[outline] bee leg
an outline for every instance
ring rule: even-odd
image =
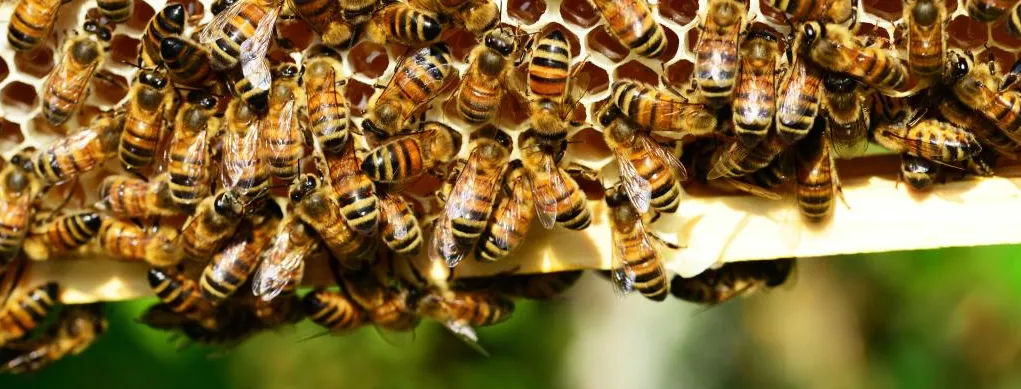
[[[70,201],[73,196],[74,192],[74,188],[78,186],[78,180],[77,178],[67,183],[59,185],[67,188],[67,194],[63,200],[54,208],[45,220],[45,222],[49,222],[55,219],[58,214],[58,211],[62,209]]]
[[[572,162],[565,170],[568,174],[572,175],[576,175],[590,181],[597,181],[599,177],[598,172],[593,169],[586,167],[575,162]]]
[[[646,233],[652,238],[656,240],[668,248],[673,250],[677,250],[682,249],[687,247],[686,245],[682,245],[674,242],[670,242],[658,234],[650,231]]]
[[[999,89],[1000,92],[1010,89],[1016,84],[1018,80],[1021,75],[1021,59],[1019,59],[1005,75],[1003,79],[1002,83]]]

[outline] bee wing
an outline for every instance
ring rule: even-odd
[[[462,321],[455,321],[454,320],[443,322],[443,325],[454,335],[465,343],[466,345],[487,358],[491,356],[482,346],[478,344],[478,337],[476,332],[473,327]]]
[[[404,239],[408,234],[408,230],[407,226],[403,221],[403,212],[402,207],[408,207],[402,198],[393,194],[389,193],[379,200],[380,211],[384,220],[386,220],[388,224],[393,227],[394,239]],[[395,220],[399,220],[399,222],[391,222]]]
[[[556,195],[559,193],[563,193],[565,185],[562,178],[559,174],[559,169],[552,157],[546,155],[542,157],[538,168],[542,170],[541,174],[549,179],[549,190],[538,190],[533,186],[534,201],[533,201],[538,219],[545,228],[550,229],[554,226],[558,213],[557,205],[558,201]],[[534,176],[538,177],[539,173]]]
[[[729,170],[730,161],[743,161],[749,154],[749,149],[741,146],[738,142],[734,141],[730,146],[725,149],[721,149],[718,153],[714,155],[711,168],[707,175],[707,180],[712,180],[722,178],[730,175]]]
[[[632,203],[639,212],[644,213],[649,209],[651,201],[651,184],[641,176],[635,167],[628,158],[623,155],[624,150],[615,151],[620,172],[620,178],[627,193]]]
[[[727,177],[718,179],[735,189],[754,195],[758,197],[770,200],[780,200],[784,197],[779,194],[770,190],[757,186],[741,180],[729,177]]]
[[[217,38],[218,33],[222,31],[232,19],[238,15],[245,6],[247,6],[248,0],[240,0],[231,5],[231,6],[216,16],[204,27],[199,36],[199,42],[206,45],[214,43]]]
[[[613,245],[612,260],[610,272],[611,282],[615,293],[621,298],[635,289],[636,275],[635,271],[625,259],[626,258],[621,233],[614,231],[612,233]]]
[[[252,36],[240,44],[240,62],[242,66],[242,72],[246,78],[250,81],[254,88],[264,90],[269,90],[271,83],[271,76],[266,55],[269,48],[279,8],[274,8],[261,19]]]
[[[643,144],[651,153],[653,155],[657,157],[671,169],[679,180],[683,181],[687,179],[687,172],[685,168],[678,158],[664,147],[647,136],[640,137]]]
[[[464,218],[468,216],[469,210],[466,205],[472,203],[480,173],[477,167],[478,161],[481,157],[477,151],[473,151],[464,167],[458,176],[445,205],[445,212],[451,219],[456,218]]]
[[[441,261],[446,263],[448,267],[456,267],[466,254],[466,250],[458,245],[452,232],[453,226],[449,214],[445,213],[436,221],[430,243],[429,258],[434,261]]]
[[[834,151],[841,158],[849,159],[862,156],[868,150],[868,130],[869,126],[867,116],[864,111],[859,114],[859,118],[849,128],[839,128],[836,126],[828,126]]]

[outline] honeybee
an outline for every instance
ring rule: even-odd
[[[343,44],[352,40],[354,32],[351,24],[338,17],[342,12],[340,1],[309,0],[288,0],[288,6],[296,15],[307,23],[309,27],[319,35],[322,42],[327,45],[336,46]]]
[[[975,20],[985,23],[992,23],[1003,17],[1012,6],[1016,5],[1016,2],[1012,0],[967,0],[967,7],[968,15]]]
[[[310,320],[332,332],[347,332],[359,328],[367,322],[367,317],[357,305],[341,291],[332,291],[321,289],[316,289],[303,296],[301,304],[302,310]]]
[[[700,34],[694,50],[695,55],[694,82],[703,97],[708,101],[718,103],[729,99],[737,78],[739,68],[738,55],[738,40],[744,24],[745,12],[744,5],[734,0],[710,0],[705,18],[700,25]]]
[[[512,160],[508,167],[504,181],[504,189],[498,200],[487,226],[480,237],[475,252],[476,259],[492,262],[496,261],[507,256],[524,241],[532,221],[535,217],[536,211],[533,207],[533,190],[529,172],[520,160]],[[547,220],[552,225],[556,215]]]
[[[341,153],[351,137],[349,133],[351,125],[347,100],[341,87],[345,84],[347,80],[340,80],[341,74],[341,64],[339,60],[330,56],[324,55],[305,59],[302,80],[307,101],[308,120],[311,134],[324,151],[329,154],[336,154]]]
[[[909,153],[901,153],[900,175],[901,179],[909,185],[909,187],[917,191],[929,191],[936,180],[941,172],[941,165],[924,158],[913,155]]]
[[[304,100],[297,79],[297,68],[291,64],[284,64],[280,70],[281,77],[273,81],[269,99],[269,113],[263,121],[262,135],[266,143],[264,159],[268,162],[271,174],[278,179],[285,182],[290,182],[297,176],[299,168],[299,161],[304,155],[304,148],[301,130],[299,127],[297,110]]]
[[[647,212],[650,207],[662,212],[673,212],[677,210],[681,194],[680,182],[687,178],[687,171],[674,154],[654,141],[645,130],[639,127],[631,120],[623,116],[619,109],[612,104],[606,104],[598,114],[599,124],[603,126],[603,139],[615,155],[623,188],[627,196],[637,210],[642,213]]]
[[[606,202],[613,244],[611,277],[614,288],[620,294],[625,294],[637,289],[643,296],[654,301],[663,301],[669,290],[667,276],[658,252],[650,239],[655,239],[671,248],[679,247],[661,239],[656,234],[646,230],[643,212],[634,207],[620,183],[606,191]]]
[[[379,0],[344,0],[339,2],[342,10],[341,18],[353,26],[358,26],[368,21],[372,16],[377,7],[380,2]]]
[[[90,346],[106,331],[108,324],[104,315],[102,303],[91,304],[68,307],[61,311],[60,317],[47,330],[40,338],[0,350],[0,360],[4,361],[0,366],[0,372],[9,372],[19,374],[38,371],[68,355],[78,355]],[[6,356],[4,351],[9,351],[13,356]]]
[[[822,74],[820,68],[809,61],[807,50],[808,46],[805,36],[805,28],[798,36],[794,44],[795,50],[787,49],[788,61],[792,64],[780,84],[775,123],[779,139],[790,146],[806,136],[818,114],[822,90]]]
[[[667,42],[662,26],[654,19],[650,5],[645,0],[631,0],[619,3],[611,0],[597,0],[592,2],[595,6],[607,24],[607,28],[618,41],[636,53],[640,55],[652,58],[660,56]]]
[[[190,210],[207,196],[210,190],[210,163],[209,141],[219,129],[219,119],[213,117],[217,104],[216,97],[200,91],[193,91],[176,115],[173,135],[170,140],[168,151],[168,170],[170,174],[169,187],[172,201],[182,210]]]
[[[569,67],[572,60],[571,44],[560,30],[551,30],[533,46],[527,72],[527,93],[531,123],[540,143],[546,149],[557,150],[563,147],[567,134],[567,123],[578,99],[572,92],[584,90],[576,84],[584,83],[584,78],[575,77],[580,65],[572,72]]]
[[[473,124],[481,124],[487,122],[495,116],[499,108],[506,89],[507,77],[513,69],[512,57],[517,50],[517,43],[514,36],[504,29],[497,28],[487,31],[481,44],[476,46],[472,51],[469,57],[469,66],[460,84],[454,93],[452,99],[456,104],[457,111],[464,120]]]
[[[149,234],[142,228],[135,224],[112,218],[104,218],[97,237],[100,247],[107,253],[125,260],[134,261],[145,261],[146,257],[146,247],[149,242]]]
[[[581,230],[587,228],[591,223],[591,212],[588,207],[586,196],[577,183],[566,171],[558,166],[555,156],[541,149],[535,137],[528,137],[521,142],[521,161],[528,170],[533,194],[532,202],[539,220],[547,229],[552,228],[555,223],[572,230]]]
[[[673,296],[683,300],[706,305],[718,305],[741,295],[765,288],[774,288],[786,283],[796,268],[796,259],[777,259],[765,261],[748,261],[725,264],[718,269],[709,269],[692,278],[684,278],[678,275],[673,277],[670,289]]]
[[[97,6],[101,15],[112,23],[124,23],[131,17],[134,6],[134,0],[97,0]]]
[[[0,348],[10,342],[21,339],[30,333],[47,317],[49,313],[58,302],[60,288],[57,283],[50,282],[29,289],[18,295],[10,296],[0,313]]]
[[[236,292],[248,279],[258,264],[261,253],[276,232],[279,224],[279,218],[269,218],[256,226],[243,225],[235,236],[227,243],[225,247],[214,254],[211,260],[204,270],[199,281],[200,290],[205,299],[209,301],[214,305],[219,305]]]
[[[230,6],[223,12],[215,16],[210,23],[205,26],[199,37],[199,42],[210,50],[213,70],[222,71],[234,68],[240,64],[244,78],[250,80],[255,89],[268,90],[271,83],[271,76],[266,55],[270,45],[282,0],[240,0]]]
[[[1016,158],[1019,148],[1017,144],[1003,133],[997,129],[995,125],[979,113],[972,110],[953,97],[941,100],[938,107],[942,117],[952,124],[961,128],[974,135],[984,147],[992,150],[1011,159]]]
[[[22,154],[16,154],[0,171],[0,274],[4,269],[10,263],[21,250],[22,244],[34,217],[34,205],[37,197],[42,189],[41,182],[28,170],[24,168],[27,158]]]
[[[1021,143],[1021,92],[1009,89],[996,93],[996,79],[990,66],[975,66],[971,59],[958,49],[953,49],[948,53],[946,74],[947,82],[960,102],[992,121],[1004,134],[1016,142]]]
[[[455,72],[451,59],[449,49],[445,44],[439,43],[418,50],[401,60],[387,86],[369,102],[369,108],[362,127],[367,131],[385,137],[398,133],[408,122],[411,117],[425,109],[428,103],[439,94],[449,76]]]
[[[71,38],[64,45],[61,58],[57,60],[57,64],[44,82],[42,89],[42,113],[48,123],[54,126],[58,126],[64,123],[73,115],[77,113],[89,93],[89,85],[96,70],[106,57],[104,42],[109,42],[113,36],[109,28],[90,20],[85,22],[84,29],[86,33]]]
[[[169,228],[160,228],[149,235],[144,250],[146,262],[155,267],[169,267],[179,264],[185,257],[183,249],[179,244],[178,238],[179,234],[175,231]]]
[[[508,276],[500,280],[498,283],[500,291],[509,295],[534,300],[551,300],[559,297],[579,280],[584,272],[580,270],[574,271],[565,271],[550,273]]]
[[[169,216],[179,213],[170,196],[169,187],[169,175],[164,173],[153,178],[148,183],[144,180],[125,175],[113,175],[106,178],[99,184],[99,194],[100,202],[96,205],[99,209],[121,217],[127,218],[161,216]]]
[[[822,104],[826,111],[827,127],[834,150],[838,156],[845,158],[853,158],[861,156],[868,148],[868,133],[870,126],[870,120],[859,90],[857,81],[848,76],[835,73],[827,73],[823,81],[825,89],[822,94]]]
[[[390,139],[369,152],[362,162],[361,168],[369,178],[378,183],[401,186],[418,178],[423,174],[439,166],[449,163],[457,154],[461,147],[461,136],[454,129],[440,122],[424,122],[417,131]]]
[[[291,187],[290,194],[291,201],[296,205],[294,212],[299,218],[310,226],[318,233],[326,247],[337,259],[343,261],[346,267],[359,268],[364,261],[371,260],[371,255],[376,247],[376,240],[358,235],[346,222],[335,192],[332,187],[323,184],[319,178],[312,174],[306,173],[299,177]]]
[[[440,219],[436,222],[430,244],[430,258],[435,261],[444,260],[450,267],[454,267],[460,262],[482,233],[486,226],[495,201],[497,192],[509,154],[509,138],[481,138],[477,140],[469,157],[446,196],[446,201]]]
[[[919,77],[937,77],[941,75],[945,61],[946,43],[945,22],[947,18],[947,11],[943,2],[936,0],[908,0],[903,9],[903,19],[907,24],[907,64],[910,71]]]
[[[80,212],[58,217],[43,225],[32,229],[24,243],[24,253],[33,260],[46,260],[51,258],[54,254],[66,252],[77,248],[89,242],[97,235],[104,219],[96,212]]]
[[[352,147],[345,155],[326,157],[331,185],[336,195],[336,201],[340,208],[340,214],[349,227],[361,235],[371,235],[375,233],[378,225],[379,217],[379,201],[372,182],[367,175],[360,170],[361,163]]]
[[[167,5],[149,20],[143,32],[140,54],[143,66],[154,66],[162,64],[161,50],[162,42],[165,39],[183,34],[184,30],[184,24],[188,16],[187,11],[183,4],[177,3]]]
[[[963,162],[979,154],[983,148],[972,134],[951,124],[934,119],[927,119],[913,125],[893,124],[879,126],[874,131],[874,139],[882,146],[892,151],[900,153],[911,153],[935,162],[948,163]]]
[[[162,39],[158,47],[158,57],[167,70],[167,74],[174,84],[194,88],[211,88],[217,83],[217,78],[211,64],[208,49],[184,37],[174,36],[169,36]]]
[[[796,179],[795,195],[801,213],[806,220],[813,223],[820,223],[832,215],[834,207],[834,201],[839,185],[833,160],[831,154],[831,140],[817,123],[808,136],[799,143],[795,155]]]
[[[1010,9],[1010,16],[1007,25],[1007,30],[1015,36],[1021,36],[1021,3],[1017,3]]]
[[[290,286],[297,284],[303,271],[305,260],[316,252],[320,247],[312,229],[305,225],[299,218],[290,216],[279,223],[279,230],[268,247],[261,254],[259,260],[259,267],[252,281],[252,290],[254,295],[266,301],[272,300],[285,291]]]
[[[752,148],[743,147],[738,142],[734,142],[727,146],[719,147],[714,153],[711,159],[711,167],[706,179],[713,180],[721,178],[741,176],[758,171],[769,165],[788,147],[777,132],[769,132],[765,140]]]
[[[803,25],[801,29],[803,44],[807,46],[807,53],[815,63],[830,71],[847,74],[876,89],[881,93],[891,94],[903,88],[909,78],[907,66],[890,52],[875,45],[863,47],[849,29],[839,25],[810,22]]]
[[[692,104],[685,99],[672,93],[658,89],[650,85],[626,79],[614,81],[612,88],[612,101],[624,115],[628,117],[641,127],[652,131],[675,132],[693,135],[702,135],[712,133],[715,129],[717,122],[716,115],[701,104]]]
[[[474,328],[499,324],[510,318],[513,313],[515,305],[512,299],[501,294],[490,291],[454,291],[452,298],[435,293],[427,293],[413,303],[415,311],[424,316],[440,322],[452,332],[471,345],[475,345],[478,339]]]
[[[104,114],[92,120],[88,128],[79,131],[56,141],[45,148],[38,151],[33,155],[31,164],[36,174],[48,185],[57,184],[75,179],[82,174],[98,167],[109,158],[116,155],[120,137],[125,121],[125,115],[119,114]]]
[[[244,206],[235,191],[221,191],[213,196],[209,196],[200,202],[195,211],[182,228],[181,233],[183,252],[190,257],[202,261],[207,260],[234,234],[244,215]]]
[[[260,124],[256,113],[245,103],[239,99],[233,99],[228,106],[225,118],[226,130],[222,142],[222,152],[221,171],[225,187],[235,193],[243,206],[246,214],[250,214],[261,208],[269,191],[269,169],[263,157],[264,140],[259,136]]]
[[[419,316],[414,311],[411,305],[413,293],[405,288],[397,289],[385,287],[367,274],[357,278],[357,273],[355,277],[346,277],[341,280],[344,288],[350,298],[363,309],[368,319],[378,328],[382,330],[397,332],[404,332],[413,330],[420,321]]]
[[[416,46],[438,40],[445,27],[436,13],[424,10],[407,3],[395,2],[375,12],[365,27],[365,36],[368,41],[380,44],[397,43],[409,46]]]
[[[165,308],[170,311],[202,325],[203,327],[211,329],[216,328],[218,324],[215,315],[215,308],[201,294],[197,283],[181,274],[167,269],[150,268],[148,272],[148,281],[155,294]]]
[[[171,88],[168,80],[159,72],[143,69],[138,72],[129,92],[124,128],[120,136],[119,157],[122,164],[127,170],[137,170],[143,168],[152,161],[162,134],[165,110],[172,109],[173,96],[170,92]]]
[[[776,109],[775,67],[778,48],[777,38],[770,33],[760,30],[754,30],[748,34],[740,48],[741,68],[735,87],[732,116],[734,131],[744,147],[754,147],[763,139],[773,122]]]
[[[794,23],[802,23],[821,19],[831,23],[844,24],[851,28],[856,21],[857,2],[853,0],[826,0],[820,1],[798,0],[768,0],[767,3],[774,8],[784,13],[788,21]]]
[[[407,256],[416,256],[420,251],[423,239],[420,225],[414,213],[402,196],[392,193],[385,193],[379,200],[379,207],[381,214],[380,235],[383,241],[395,254]]]
[[[60,0],[18,0],[9,18],[7,38],[12,48],[19,51],[29,51],[36,47],[41,42],[49,37],[55,23],[59,9],[64,2]]]

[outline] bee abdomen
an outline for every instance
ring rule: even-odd
[[[133,0],[97,0],[97,5],[101,14],[114,23],[122,23],[128,20],[132,14],[133,6]]]
[[[326,328],[331,331],[343,331],[355,329],[365,323],[365,319],[360,309],[345,296],[339,292],[317,289],[306,295],[302,300],[301,307],[303,312],[315,323]]]
[[[63,217],[53,222],[55,223],[52,227],[47,229],[47,240],[54,245],[57,250],[68,250],[76,248],[86,243],[96,236],[102,224],[102,218],[96,212],[87,212]]]

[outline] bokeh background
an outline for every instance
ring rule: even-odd
[[[0,376],[0,388],[251,388],[630,388],[1021,388],[1021,279],[1020,247],[983,247],[801,260],[793,284],[708,309],[672,299],[656,305],[637,296],[619,300],[604,279],[590,273],[561,301],[542,304],[522,301],[510,322],[480,330],[481,342],[493,357],[483,358],[433,322],[421,325],[413,338],[383,337],[370,327],[348,336],[325,336],[303,340],[322,331],[309,323],[258,337],[230,351],[196,347],[178,350],[166,334],[138,326],[134,320],[152,301],[135,301],[110,305],[111,332],[81,356],[67,358],[38,375]]]

